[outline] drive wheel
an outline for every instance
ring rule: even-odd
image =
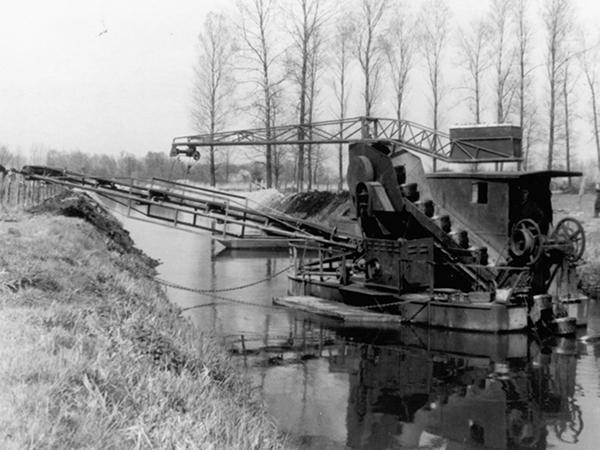
[[[543,249],[542,242],[542,234],[537,223],[530,219],[522,219],[514,225],[511,232],[510,245],[510,254],[515,259],[521,261],[527,265],[534,264],[540,257]]]
[[[575,262],[581,259],[585,250],[585,233],[582,225],[578,220],[568,217],[559,221],[554,230],[552,235],[552,239],[558,242],[568,245],[567,258],[570,262]]]

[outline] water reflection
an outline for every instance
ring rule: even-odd
[[[285,295],[287,291],[287,280],[284,273],[274,278],[270,277],[289,266],[289,256],[287,251],[272,252],[248,252],[222,251],[221,245],[213,241],[208,234],[196,234],[120,216],[138,246],[151,256],[158,259],[163,263],[158,267],[159,277],[172,283],[196,290],[221,292],[200,294],[189,290],[166,288],[169,298],[183,308],[191,308],[185,313],[199,328],[224,336],[247,334],[288,334],[291,311],[271,305],[273,296]],[[268,281],[243,289],[223,291],[232,287],[245,285],[263,279]]]
[[[168,288],[169,297],[181,307],[196,307],[188,311],[189,317],[202,329],[216,332],[239,358],[281,429],[296,436],[309,448],[367,448],[372,449],[411,448],[523,448],[596,449],[600,427],[599,389],[600,383],[600,347],[597,341],[558,340],[541,344],[522,334],[498,335],[431,330],[409,327],[392,330],[348,329],[333,321],[319,320],[285,309],[272,307],[272,296],[286,294],[287,281],[284,275],[246,289],[205,295]],[[142,222],[125,221],[136,243],[152,256],[163,260],[158,272],[163,279],[197,289],[218,290],[270,277],[288,265],[288,254],[265,252],[218,253],[207,235],[200,236]],[[590,336],[600,335],[600,307],[593,301],[587,332]],[[220,296],[242,303],[221,300]]]
[[[290,351],[275,362],[281,366],[256,368],[255,381],[284,429],[301,436],[308,447],[331,447],[334,443],[352,448],[386,449],[393,448],[483,448],[538,449],[578,443],[583,429],[583,415],[576,396],[581,387],[576,385],[577,358],[583,347],[573,339],[562,339],[544,347],[522,335],[492,336],[501,340],[485,352],[487,335],[431,331],[416,328],[412,334],[404,333],[396,344],[386,343],[391,336],[379,337],[370,343],[350,341],[347,331],[338,333],[337,343],[317,346],[319,359],[302,361],[306,351]],[[448,351],[448,340],[465,343],[454,352]]]

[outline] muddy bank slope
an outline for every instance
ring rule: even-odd
[[[63,198],[35,209],[36,213],[22,213],[16,222],[0,222],[0,292],[0,448],[283,448],[289,445],[278,433],[275,426],[222,349],[181,318],[179,309],[170,303],[153,278],[156,262],[137,251],[127,234],[109,215],[83,194],[65,194]]]
[[[346,191],[340,193],[314,191],[287,195],[285,197],[273,200],[269,206],[290,215],[304,219],[335,226],[337,221],[347,221],[351,219],[351,201],[349,193]]]

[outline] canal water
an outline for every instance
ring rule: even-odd
[[[496,336],[485,334],[452,332],[405,326],[391,330],[347,329],[334,322],[321,321],[272,304],[272,297],[286,294],[287,284],[285,270],[289,263],[287,252],[221,252],[207,234],[201,235],[120,217],[138,246],[162,263],[158,268],[159,278],[191,290],[168,287],[167,292],[171,300],[186,309],[185,314],[202,329],[217,334],[234,353],[281,429],[295,436],[305,448],[341,449],[345,448],[368,449],[426,448],[433,449],[511,448],[600,449],[600,341],[592,338],[600,335],[600,305],[592,302],[590,324],[574,339],[556,339],[541,345],[522,334]]]

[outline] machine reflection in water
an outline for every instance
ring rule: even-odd
[[[498,363],[485,358],[432,353],[416,354],[400,348],[359,345],[345,348],[342,353],[331,360],[332,370],[350,369],[355,360],[359,360],[358,369],[351,372],[351,391],[347,417],[348,439],[347,445],[354,448],[387,448],[399,445],[406,447],[428,446],[445,447],[453,443],[452,448],[479,446],[494,448],[546,448],[546,424],[553,426],[559,439],[575,442],[583,426],[581,415],[573,396],[575,387],[575,355],[553,353],[547,354],[540,353],[528,364],[526,358],[516,358],[506,363]]]
[[[336,335],[307,321],[300,321],[295,333],[277,344],[272,343],[263,348],[270,356],[261,360],[265,365],[305,364],[308,359],[319,358],[330,375],[346,376],[345,442],[337,443],[356,449],[421,448],[458,449],[477,448],[513,449],[547,448],[550,432],[554,442],[577,443],[584,421],[576,399],[576,372],[579,342],[572,338],[558,338],[541,344],[523,334],[497,335],[406,327],[401,330],[368,333],[364,331],[338,329]],[[302,441],[308,448],[323,445],[318,437],[307,432]],[[270,387],[262,374],[262,392],[268,399]],[[272,408],[272,413],[283,420],[285,413]],[[279,408],[291,408],[291,400],[280,404]]]

